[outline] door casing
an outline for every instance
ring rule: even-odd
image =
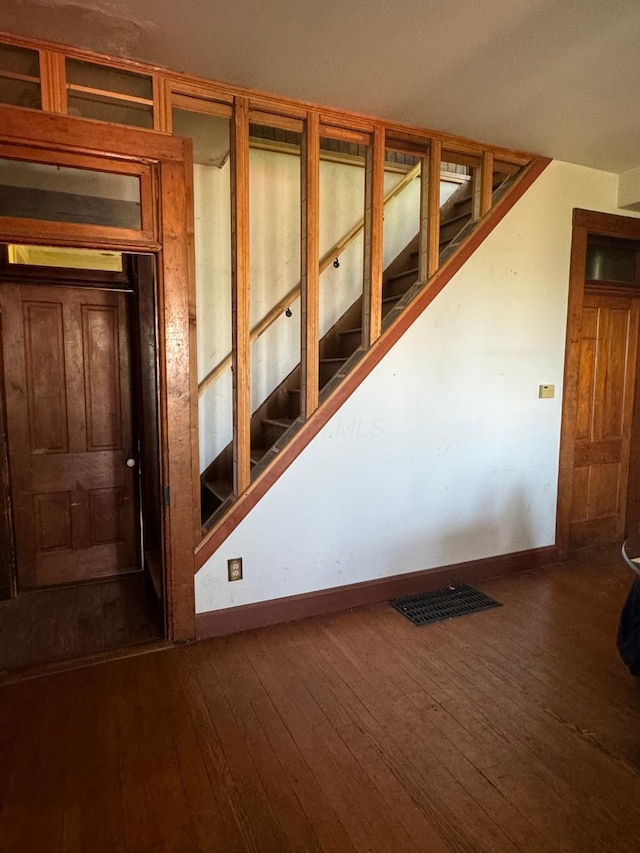
[[[49,114],[0,106],[0,157],[139,175],[141,187],[141,229],[135,230],[7,217],[0,217],[0,241],[106,249],[155,255],[157,272],[160,451],[163,498],[162,532],[166,638],[174,642],[195,639],[194,568],[194,549],[199,531],[199,498],[197,452],[197,398],[195,360],[195,292],[193,274],[192,154],[190,141],[158,133]]]

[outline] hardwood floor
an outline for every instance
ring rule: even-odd
[[[408,851],[638,851],[640,847],[640,682],[630,677],[616,653],[615,636],[618,615],[631,580],[615,547],[581,552],[566,565],[482,583],[481,587],[505,606],[419,629],[385,604],[187,646],[5,686],[0,693],[0,847],[3,853],[74,851],[145,853],[216,853],[290,851]]]
[[[149,642],[162,636],[158,616],[152,610],[143,575],[137,574],[91,583],[70,585],[22,593],[12,600],[0,601],[0,673],[11,673],[32,667],[127,646]]]

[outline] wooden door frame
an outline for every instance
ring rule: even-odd
[[[190,141],[155,132],[0,106],[0,156],[15,150],[10,156],[44,163],[102,169],[141,176],[142,227],[138,232],[94,226],[0,217],[0,241],[111,249],[155,255],[157,272],[160,449],[163,490],[163,552],[165,591],[165,631],[168,640],[178,642],[195,639],[194,550],[200,531],[197,419],[197,374],[195,368],[195,302],[193,224],[192,149]]]
[[[572,242],[571,247],[562,411],[558,482],[558,493],[556,527],[556,544],[561,558],[565,558],[569,553],[570,520],[573,486],[573,472],[575,456],[575,430],[578,400],[578,389],[582,316],[585,285],[587,240],[590,234],[640,240],[640,219],[619,215],[603,213],[576,208],[573,212]],[[634,472],[634,450],[632,441],[632,455],[629,476]],[[636,394],[640,377],[640,370],[636,369]],[[636,431],[635,417],[633,433]]]

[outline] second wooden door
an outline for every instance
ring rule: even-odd
[[[594,541],[620,538],[624,535],[637,354],[639,300],[633,297],[593,293],[587,291],[584,298],[581,331],[575,450],[570,529],[570,539],[573,544],[587,544]]]

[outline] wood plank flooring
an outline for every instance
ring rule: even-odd
[[[142,573],[90,583],[78,584],[38,590],[22,593],[15,599],[0,602],[0,673],[10,673],[32,667],[152,641],[161,637],[160,620],[153,611]]]
[[[505,606],[418,629],[387,605],[379,605],[6,685],[0,692],[0,850],[4,853],[192,853],[370,852],[519,851],[640,851],[640,682],[628,674],[614,648],[617,619],[631,579],[615,547],[581,552],[565,565],[482,583],[481,588]]]

